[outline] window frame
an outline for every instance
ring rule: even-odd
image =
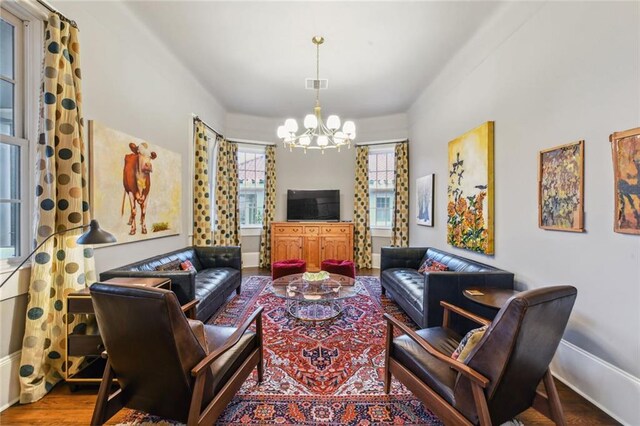
[[[265,185],[266,183],[266,152],[265,147],[257,147],[252,145],[250,146],[242,143],[238,143],[238,153],[250,153],[258,155],[262,155],[265,159]],[[262,223],[258,224],[252,224],[246,225],[240,224],[241,236],[256,236],[261,234],[263,225]],[[256,205],[256,209],[262,209],[262,217],[264,214],[264,202],[262,206]],[[242,191],[240,186],[240,182],[238,182],[238,196],[239,198]],[[262,186],[263,199],[264,199],[266,187]],[[240,172],[240,166],[238,163],[238,172]]]
[[[374,237],[390,237],[393,221],[393,207],[389,206],[390,218],[390,222],[389,226],[383,226],[374,224],[373,216],[371,213],[371,200],[374,196],[375,193],[390,193],[392,199],[395,199],[395,184],[393,189],[373,189],[369,183],[369,196],[370,200],[368,205],[370,216],[370,228]],[[371,158],[373,155],[384,154],[389,155],[390,153],[395,164],[395,155],[394,144],[382,145],[369,149],[369,167],[368,174],[371,168]],[[368,183],[371,180],[368,175]],[[378,171],[376,166],[375,172]]]
[[[43,57],[43,41],[44,27],[43,20],[48,16],[42,9],[28,2],[2,2],[2,18],[10,22],[9,15],[20,23],[20,41],[16,40],[17,49],[15,55],[17,64],[14,78],[20,83],[16,92],[21,94],[14,103],[16,110],[21,111],[15,123],[16,136],[0,135],[0,142],[20,146],[20,194],[21,198],[19,252],[18,256],[0,260],[0,274],[9,273],[30,253],[33,247],[33,233],[32,212],[35,194],[35,149],[38,137],[39,115],[39,102],[41,79],[41,69]],[[15,285],[8,283],[3,288],[3,297],[11,297],[26,291],[22,282],[12,278]],[[30,268],[30,262],[26,262],[20,269]],[[18,50],[21,56],[18,61]]]

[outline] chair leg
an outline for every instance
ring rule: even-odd
[[[108,401],[114,375],[109,360],[107,360],[99,390],[94,410],[91,421],[91,425],[94,426],[102,425],[108,420],[107,415],[107,411]]]
[[[385,357],[384,380],[384,393],[389,395],[391,384],[392,378],[390,368],[390,352],[392,343],[393,333],[393,327],[391,322],[387,322],[386,341]]]
[[[543,377],[543,381],[547,395],[550,410],[552,419],[556,425],[561,426],[565,426],[566,424],[561,404],[553,378],[553,377],[548,369]]]
[[[262,313],[256,317],[256,331],[258,340],[259,348],[259,358],[257,367],[258,377],[258,382],[262,382],[264,377],[264,359],[263,350],[264,352],[263,343],[262,320]]]
[[[472,391],[473,395],[480,426],[491,426],[492,424],[486,399],[483,388],[476,383],[471,383]]]
[[[241,293],[241,285],[237,287],[236,290],[235,289],[237,295],[240,295]]]

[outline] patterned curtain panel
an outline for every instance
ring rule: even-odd
[[[240,228],[238,194],[238,175],[237,152],[237,145],[223,139],[218,142],[218,151],[216,165],[216,192],[215,196],[216,210],[216,214],[214,236],[214,246],[240,246]]]
[[[262,230],[260,245],[260,254],[259,267],[270,269],[271,265],[271,223],[275,217],[276,195],[276,171],[275,154],[276,150],[275,146],[267,146],[265,149],[265,189],[264,208]]]
[[[35,239],[39,243],[52,233],[90,222],[86,159],[83,140],[83,132],[81,77],[78,29],[63,21],[56,14],[50,14],[46,28],[40,126],[40,138],[36,148],[36,194],[34,220]],[[66,297],[68,293],[86,288],[95,281],[95,269],[92,248],[76,245],[76,239],[83,231],[77,230],[50,239],[33,258],[25,330],[20,368],[21,403],[33,402],[41,398],[64,376],[67,369],[73,373],[83,358],[71,358],[65,363],[66,329],[82,330],[87,327],[86,316],[66,315]]]
[[[195,129],[194,130],[195,159],[194,166],[194,194],[193,215],[194,219],[193,228],[193,244],[196,246],[211,246],[211,220],[209,176],[209,156],[208,137],[207,137],[204,124],[199,120],[194,120]]]
[[[354,200],[354,259],[357,268],[372,268],[372,244],[370,227],[369,184],[369,148],[366,146],[357,146],[356,151],[355,195]]]
[[[409,170],[408,147],[408,142],[395,144],[395,196],[394,211],[392,225],[392,230],[391,245],[398,247],[405,247],[409,245]]]

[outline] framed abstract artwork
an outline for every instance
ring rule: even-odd
[[[614,198],[615,202],[614,219],[614,232],[629,234],[640,234],[640,127],[625,131],[613,133],[610,137],[612,151],[614,174]]]
[[[484,254],[494,254],[494,215],[493,211],[494,189],[494,122],[489,121],[449,142],[448,149],[448,171],[447,242],[453,246],[470,250]]]
[[[434,174],[430,174],[416,179],[416,217],[418,225],[429,226],[433,227],[434,185]]]
[[[92,217],[98,220],[102,227],[115,235],[119,244],[179,234],[181,230],[182,213],[181,209],[182,191],[181,155],[148,142],[105,126],[92,119],[89,124],[90,160],[90,194]]]
[[[539,181],[538,198],[538,211],[539,227],[543,229],[576,232],[584,232],[583,216],[584,192],[584,140],[575,142],[541,151],[540,150],[538,168]]]

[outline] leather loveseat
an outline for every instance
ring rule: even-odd
[[[433,248],[423,247],[382,247],[380,275],[383,295],[387,291],[410,318],[421,328],[425,328],[442,325],[443,311],[440,301],[445,301],[492,320],[496,316],[497,310],[482,306],[464,297],[463,290],[472,287],[489,287],[513,289],[514,283],[514,274],[500,269]],[[469,329],[477,327],[474,323],[455,314],[450,320],[450,328],[463,335]],[[446,265],[450,270],[419,273],[420,265],[427,259],[431,259]]]
[[[205,321],[211,317],[223,304],[234,290],[239,294],[241,289],[241,248],[234,246],[226,247],[188,247],[107,271],[100,274],[100,282],[116,277],[161,277],[171,279],[171,288],[182,305],[195,299],[199,302],[196,308],[196,315],[198,320]],[[156,270],[171,262],[183,262],[187,260],[195,266],[195,271],[173,270]]]

